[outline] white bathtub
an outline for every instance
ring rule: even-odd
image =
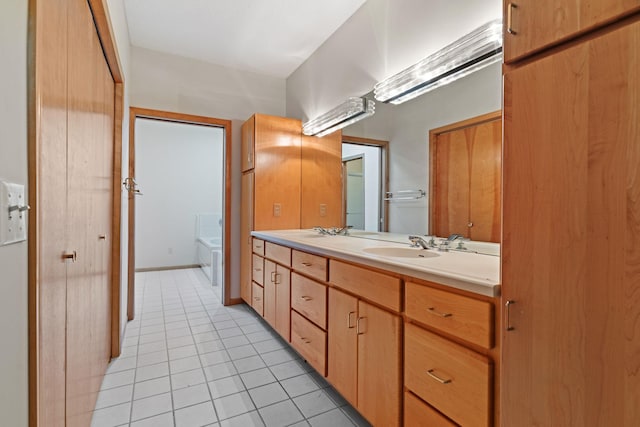
[[[222,245],[221,238],[217,237],[199,237],[197,243],[197,250],[198,262],[201,268],[210,281],[213,286],[217,286],[222,284]]]

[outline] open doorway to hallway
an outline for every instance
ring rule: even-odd
[[[229,220],[230,198],[230,144],[231,126],[229,121],[203,117],[132,108],[130,124],[129,196],[129,321],[135,317],[135,272],[196,268],[223,304],[227,304],[229,297],[229,247],[230,231]]]

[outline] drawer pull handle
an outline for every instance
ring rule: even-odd
[[[271,282],[273,282],[275,284],[280,284],[280,275],[281,274],[274,271],[272,272],[271,273]]]
[[[448,384],[452,382],[452,380],[450,379],[443,379],[439,377],[434,373],[436,371],[433,369],[431,369],[427,371],[427,373],[429,376],[437,381],[442,384]]]
[[[513,28],[512,22],[512,18],[513,10],[517,8],[517,5],[513,3],[509,3],[507,7],[507,31],[509,34],[516,35],[517,33]]]
[[[351,311],[353,312],[349,312],[347,318],[347,325],[349,329],[351,329],[355,327],[352,323],[351,320],[351,316],[355,314],[355,312]]]
[[[510,306],[516,303],[512,300],[508,300],[505,304],[506,312],[506,331],[511,331],[515,329],[515,327],[511,326],[510,317]]]
[[[313,299],[313,298],[309,296],[304,295],[300,297],[301,299],[305,301],[309,301]]]
[[[258,272],[263,271],[259,268],[255,268],[254,270]]]
[[[312,343],[311,342],[311,340],[305,337],[301,337],[300,339],[306,344]]]
[[[356,334],[358,335],[362,335],[365,333],[360,330],[360,321],[367,318],[363,317],[358,317],[356,324]]]
[[[261,249],[262,247],[262,245],[256,245],[255,248],[257,249]]]
[[[303,266],[310,267],[312,266],[312,263],[308,262],[303,262],[301,263]]]
[[[431,307],[427,309],[429,312],[429,313],[445,318],[450,317],[453,315],[450,313],[445,313],[439,312],[434,308],[436,307]]]
[[[254,300],[259,301],[260,301],[260,298],[258,297],[254,297]]]

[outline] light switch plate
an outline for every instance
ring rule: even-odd
[[[0,246],[25,241],[27,236],[26,231],[27,202],[26,204],[24,185],[11,183],[0,181]]]

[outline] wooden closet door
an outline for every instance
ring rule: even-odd
[[[507,71],[504,77],[505,113],[502,285],[503,301],[516,301],[505,315],[506,325],[514,328],[503,332],[503,349],[501,397],[502,423],[507,426],[555,425],[564,426],[640,426],[640,381],[638,375],[640,360],[640,128],[640,21],[628,25]]]
[[[113,137],[114,85],[103,54],[88,4],[83,0],[69,0],[69,46],[68,53],[69,77],[68,96],[67,183],[68,209],[67,213],[68,247],[77,252],[77,261],[68,264],[67,285],[67,344],[66,348],[67,426],[84,426],[89,424],[104,373],[110,358],[110,299],[108,258],[109,246],[107,239],[111,214],[110,174],[105,176],[113,161]],[[104,132],[111,122],[111,129]]]

